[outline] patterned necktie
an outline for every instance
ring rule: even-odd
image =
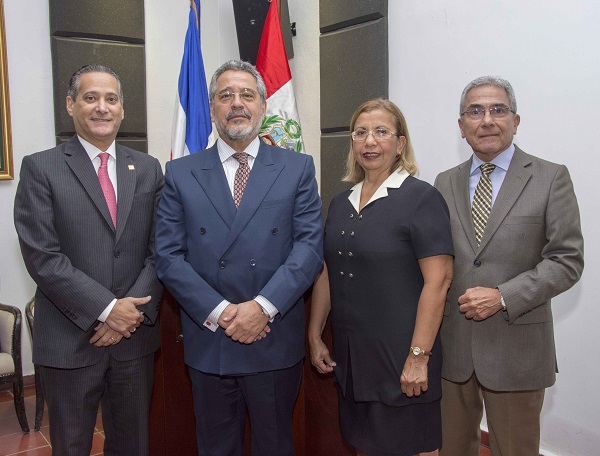
[[[477,245],[479,246],[488,221],[491,210],[492,202],[492,185],[490,175],[497,165],[485,163],[480,166],[481,170],[481,176],[478,184],[475,190],[472,208],[472,215]]]
[[[101,162],[98,172],[98,178],[113,222],[114,227],[116,227],[117,205],[115,190],[109,176],[107,165],[109,154],[105,152],[99,154]]]
[[[236,153],[232,156],[240,163],[235,175],[234,184],[234,203],[238,208],[244,192],[249,176],[250,172],[250,168],[248,164],[248,153]]]

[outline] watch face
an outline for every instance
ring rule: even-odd
[[[420,348],[416,347],[415,346],[412,350],[413,354],[416,356],[418,356],[421,352]]]

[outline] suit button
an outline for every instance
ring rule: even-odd
[[[348,255],[349,257],[353,257],[353,253],[351,252],[349,252]]]
[[[353,278],[354,277],[352,273],[349,273],[348,277],[349,275],[349,278]]]
[[[201,235],[207,234],[206,233],[206,229],[207,228],[201,227],[199,231]]]
[[[343,254],[342,251],[338,251],[338,254],[341,256]]]
[[[358,217],[358,219],[362,219],[363,217],[363,216],[361,213]]]
[[[255,259],[251,259],[250,261],[250,265],[251,267],[255,267],[256,265],[256,261]]]
[[[343,276],[344,276],[344,272],[342,271],[340,271],[340,275]]]
[[[353,230],[350,234],[351,237],[354,237],[355,234]]]
[[[352,219],[354,218],[354,214],[352,212],[350,215],[351,220]]]
[[[226,265],[226,262],[224,261],[220,261],[219,264],[220,269],[225,269]]]
[[[341,232],[342,237],[343,236],[345,235],[345,231],[343,229]]]
[[[114,253],[114,257],[117,258],[121,257],[120,256],[120,251],[115,251]]]
[[[481,265],[481,261],[479,260],[475,260],[473,264],[475,265],[473,266],[480,267]]]
[[[277,235],[278,233],[278,228],[273,228],[271,231],[272,235]]]

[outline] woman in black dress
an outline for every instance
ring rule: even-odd
[[[448,210],[443,197],[430,185],[413,177],[417,169],[405,119],[398,107],[388,100],[376,99],[362,104],[353,115],[350,127],[352,133],[345,180],[356,184],[353,188],[334,197],[330,205],[325,230],[325,266],[314,286],[308,335],[312,362],[320,373],[335,372],[338,385],[340,425],[343,437],[357,449],[357,454],[373,456],[435,454],[441,445],[440,395],[441,352],[438,335],[447,291],[452,279],[452,242]],[[332,356],[320,337],[330,309],[333,338]]]

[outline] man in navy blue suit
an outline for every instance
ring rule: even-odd
[[[167,163],[164,189],[159,207],[156,231],[157,274],[180,305],[184,337],[185,359],[192,381],[199,455],[241,455],[246,413],[251,417],[252,455],[293,455],[292,414],[301,379],[304,350],[304,313],[303,296],[322,267],[322,217],[313,161],[310,156],[267,145],[258,136],[266,108],[266,88],[261,76],[251,64],[229,60],[214,73],[209,90],[211,115],[220,137],[213,148]]]

